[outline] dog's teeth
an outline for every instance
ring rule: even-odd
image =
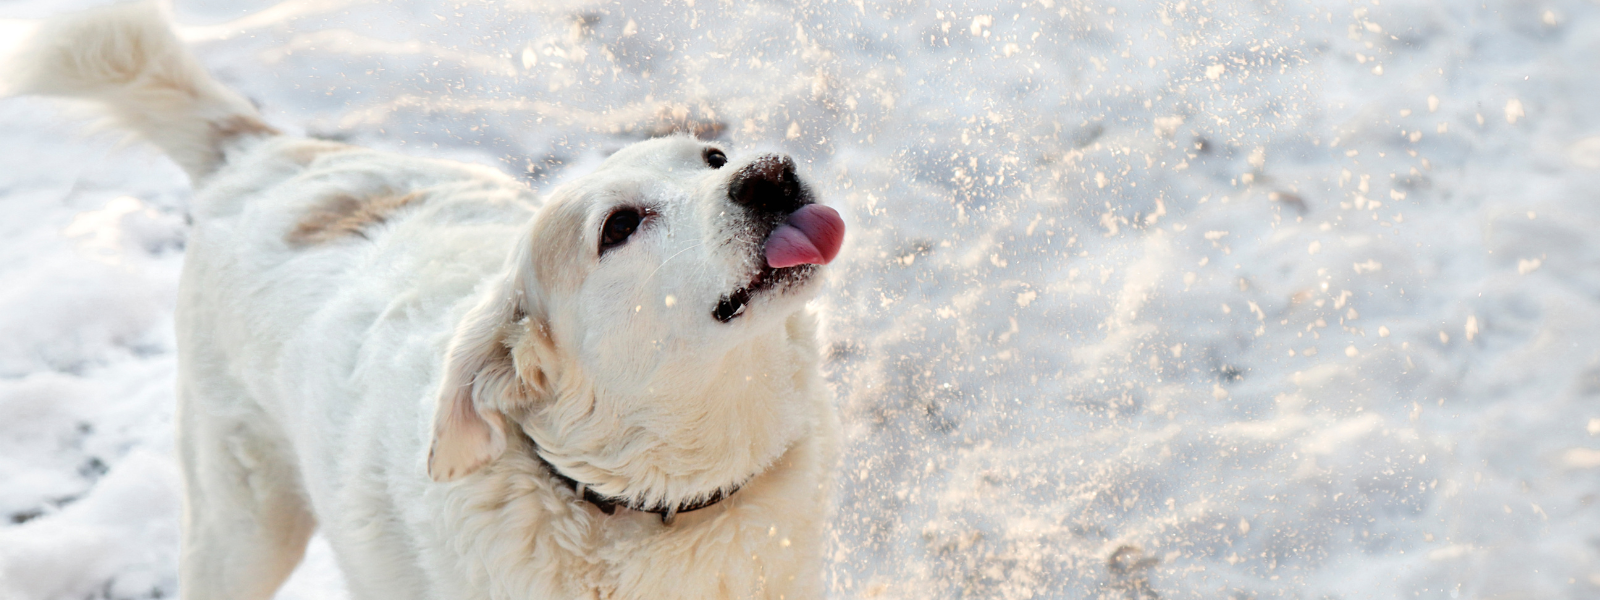
[[[750,299],[750,294],[746,288],[742,288],[727,296],[723,297],[713,311],[712,316],[720,322],[726,323],[744,313]]]

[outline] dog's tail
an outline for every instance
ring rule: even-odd
[[[280,134],[264,122],[251,102],[214,80],[174,34],[164,10],[154,1],[100,7],[43,22],[0,69],[0,95],[35,94],[91,100],[111,122],[160,147],[196,181],[211,173],[225,161],[224,151],[237,144]]]

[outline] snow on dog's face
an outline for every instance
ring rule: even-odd
[[[508,264],[504,284],[491,287],[459,325],[447,359],[428,470],[436,480],[450,480],[472,472],[503,452],[513,423],[535,441],[542,454],[565,473],[603,493],[649,504],[672,502],[735,486],[782,450],[798,434],[784,402],[800,383],[793,378],[813,343],[791,320],[820,285],[820,270],[840,249],[844,226],[835,211],[815,203],[788,156],[764,155],[733,163],[721,149],[682,136],[641,142],[616,153],[595,171],[555,190]]]

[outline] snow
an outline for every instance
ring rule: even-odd
[[[260,102],[275,125],[394,151],[497,165],[544,189],[633,140],[680,128],[721,135],[738,155],[772,149],[789,152],[850,228],[819,310],[826,320],[827,372],[847,429],[827,563],[834,598],[1591,598],[1600,593],[1600,262],[1600,112],[1600,5],[1576,0],[1285,2],[1268,0],[941,2],[426,2],[177,0],[176,20],[218,77]],[[0,600],[169,597],[176,592],[178,478],[172,439],[172,311],[189,191],[182,172],[148,147],[78,134],[84,124],[56,102],[22,97],[0,102],[0,411]],[[346,598],[328,546],[318,540],[280,598]],[[26,29],[30,21],[104,0],[15,0],[0,7],[0,39]]]

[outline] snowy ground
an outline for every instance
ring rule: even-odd
[[[827,321],[828,371],[848,432],[827,569],[835,598],[1600,598],[1600,227],[1600,4],[1529,1],[1046,0],[997,8],[991,2],[641,1],[631,5],[572,1],[426,2],[176,0],[176,17],[209,66],[285,128],[408,153],[500,165],[542,189],[631,140],[688,126],[747,151],[776,148],[795,154],[852,230],[820,309]],[[0,599],[169,597],[175,593],[177,471],[172,455],[173,299],[183,246],[187,182],[178,169],[146,147],[78,136],[81,123],[48,100],[0,100]],[[280,598],[345,598],[335,564],[320,542]],[[31,20],[102,0],[0,0],[0,42]]]

